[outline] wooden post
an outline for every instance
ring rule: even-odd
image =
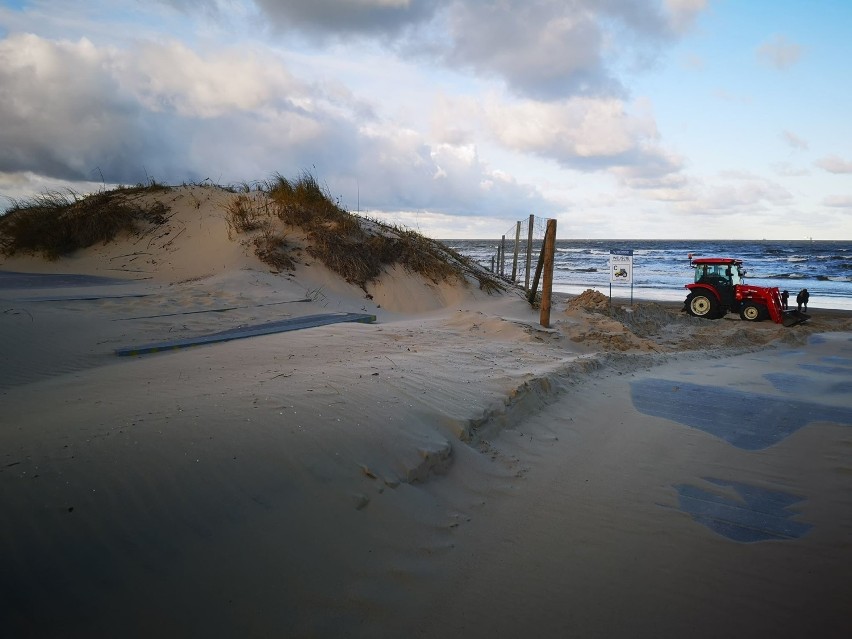
[[[544,251],[542,250],[539,255],[535,273],[530,289],[527,293],[527,296],[529,303],[534,305],[539,281],[542,273],[544,256]]]
[[[542,251],[543,272],[542,293],[542,299],[540,311],[540,324],[546,328],[550,328],[550,318],[552,294],[553,273],[555,254],[555,241],[557,220],[553,219],[548,219],[547,226]]]
[[[529,215],[527,248],[526,263],[525,287],[525,291],[529,292],[530,288],[530,276],[532,257],[533,238],[534,226],[534,215]]]
[[[501,239],[501,249],[500,253],[501,257],[499,272],[499,274],[501,277],[505,276],[505,259],[506,237],[504,234]]]
[[[512,282],[516,284],[517,278],[518,255],[519,253],[519,243],[521,227],[521,222],[517,221],[516,225],[516,229],[514,251],[512,274]]]

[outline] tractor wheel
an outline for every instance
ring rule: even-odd
[[[687,297],[686,304],[688,313],[693,316],[708,319],[717,319],[719,316],[719,304],[714,298],[703,292],[693,292]]]
[[[766,317],[767,311],[763,305],[752,302],[746,302],[742,307],[740,313],[741,319],[748,321],[760,321]]]

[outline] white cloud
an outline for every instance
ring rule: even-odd
[[[389,212],[368,210],[363,212],[366,216],[388,223],[426,233],[431,237],[443,239],[457,239],[487,237],[494,235],[494,219],[486,216],[461,216],[425,211],[395,211]]]
[[[485,119],[496,139],[512,150],[534,154],[555,160],[562,166],[584,171],[609,170],[622,179],[660,177],[679,170],[679,161],[662,150],[659,145],[659,135],[653,117],[643,104],[638,105],[638,115],[630,115],[622,101],[614,99],[575,98],[559,102],[539,102],[527,101],[509,104],[490,99],[485,108]]]
[[[435,96],[430,113],[430,136],[438,143],[446,143],[458,145],[463,145],[469,143],[476,138],[478,128],[483,116],[481,103],[477,98],[470,96],[455,97],[447,95],[442,92]]]
[[[484,3],[459,0],[280,0],[257,0],[258,7],[275,27],[286,32],[309,34],[320,39],[368,39],[380,46],[416,60],[428,58],[453,69],[471,70],[481,77],[502,80],[516,94],[542,99],[559,99],[574,95],[624,95],[626,91],[612,69],[622,61],[634,66],[645,66],[655,58],[658,48],[683,33],[706,7],[706,0],[668,0],[662,4],[657,0],[612,0],[602,3],[595,0],[506,0]]]
[[[486,165],[472,143],[432,142],[423,133],[371,114],[371,109],[332,81],[319,85],[298,81],[279,61],[225,49],[206,55],[175,42],[146,43],[126,49],[98,48],[88,41],[56,42],[29,35],[0,40],[0,98],[0,174],[32,173],[56,180],[103,180],[110,183],[137,183],[150,177],[172,183],[205,179],[235,181],[262,179],[277,171],[288,174],[312,167],[353,204],[359,179],[364,203],[380,210],[413,209],[469,215],[485,210],[496,217],[533,204],[541,211],[552,208],[536,190]]]
[[[295,83],[280,65],[224,51],[206,59],[181,45],[152,43],[126,50],[98,48],[84,38],[76,42],[46,40],[33,35],[17,35],[0,41],[0,101],[0,172],[30,171],[58,179],[92,179],[102,175],[107,182],[135,183],[147,175],[178,182],[223,173],[245,177],[245,168],[261,169],[265,174],[298,161],[301,152],[307,162],[320,160],[334,137],[339,150],[347,146],[346,120],[329,107],[330,98],[317,89]],[[345,112],[347,104],[336,104]]]
[[[8,173],[0,172],[0,211],[4,210],[15,201],[25,201],[40,193],[51,192],[67,193],[71,192],[83,195],[96,192],[105,188],[111,188],[116,185],[97,181],[83,181],[77,180],[71,181],[51,178],[32,172],[12,172]]]
[[[836,174],[848,174],[852,173],[852,161],[845,160],[835,155],[828,155],[816,161],[815,165],[823,169],[828,172]]]
[[[807,141],[795,134],[785,129],[782,133],[782,137],[787,144],[792,148],[799,150],[806,150],[810,147]]]
[[[431,145],[417,132],[410,130],[390,130],[381,126],[364,128],[360,144],[362,153],[359,165],[355,170],[358,177],[361,203],[368,208],[390,211],[397,210],[418,210],[469,216],[481,215],[485,211],[495,217],[515,216],[518,209],[525,210],[532,207],[542,211],[552,211],[553,207],[536,189],[521,183],[504,172],[490,168],[480,157],[475,146],[445,144]],[[352,193],[352,185],[340,185]]]
[[[800,177],[810,175],[810,171],[806,169],[796,167],[784,162],[782,162],[771,165],[773,171],[780,176],[785,177]]]
[[[774,68],[781,70],[785,70],[791,67],[798,62],[802,54],[802,49],[798,44],[788,41],[783,35],[777,35],[760,45],[757,50],[758,59],[765,64]]]
[[[852,209],[852,195],[834,195],[832,196],[828,196],[822,200],[823,205],[833,208]]]
[[[484,76],[503,78],[509,87],[518,93],[543,99],[551,99],[574,95],[624,94],[623,88],[607,69],[604,59],[605,35],[596,15],[578,3],[566,3],[560,11],[549,2],[505,2],[487,6],[461,2],[453,5],[447,21],[451,44],[442,56],[448,65],[467,67]]]
[[[97,49],[89,40],[51,42],[32,35],[18,35],[0,40],[0,108],[0,171],[10,172],[31,171],[57,178],[74,179],[91,178],[94,170],[108,159],[119,165],[130,154],[146,155],[149,141],[137,125],[138,106],[117,85],[114,78],[103,71],[111,66],[115,52]],[[120,167],[115,172],[125,178]]]
[[[111,72],[116,81],[148,111],[172,111],[181,116],[205,118],[220,117],[229,113],[262,108],[288,102],[294,105],[306,92],[281,65],[260,58],[251,51],[230,49],[221,50],[204,57],[179,42],[172,41],[165,43],[146,42],[126,54],[114,56]]]
[[[739,211],[743,209],[753,210],[762,208],[768,205],[788,203],[792,198],[791,193],[781,185],[759,177],[748,179],[742,179],[738,181],[720,185],[715,185],[707,199],[713,209]]]
[[[579,98],[573,100],[557,103],[527,101],[515,104],[509,104],[491,101],[486,110],[486,116],[493,132],[500,141],[510,148],[525,152],[533,152],[554,158],[564,163],[579,162],[585,159],[592,160],[603,157],[611,158],[623,155],[633,147],[633,137],[630,130],[631,126],[620,100],[599,100]]]
[[[616,177],[622,185],[631,190],[635,190],[640,197],[659,200],[681,200],[688,196],[683,195],[690,185],[690,179],[680,171],[680,158],[660,152],[646,154],[643,161],[639,164],[610,168],[609,173]]]
[[[649,0],[613,0],[606,2],[591,0],[506,0],[495,3],[474,3],[458,0],[453,2],[440,14],[447,36],[436,56],[450,66],[469,68],[481,76],[499,78],[516,94],[541,100],[558,100],[573,96],[624,96],[627,92],[614,69],[620,67],[643,68],[653,64],[660,46],[668,44],[687,29],[707,4],[702,0],[670,0],[662,4]]]
[[[670,24],[676,32],[681,33],[691,28],[700,13],[706,10],[707,6],[707,0],[663,0],[668,11]]]
[[[438,0],[255,0],[258,6],[277,28],[287,30],[307,31],[318,37],[337,35],[349,36],[359,34],[386,36],[394,37],[410,26],[429,20],[435,11],[445,2]]]
[[[762,177],[746,172],[729,172],[715,176],[712,180],[691,178],[676,184],[674,190],[662,191],[662,195],[667,196],[672,205],[672,210],[690,218],[695,229],[704,228],[722,231],[717,237],[730,237],[738,228],[730,226],[730,216],[742,217],[742,223],[751,222],[764,213],[768,214],[779,206],[789,205],[794,199],[792,194],[782,185]],[[720,217],[726,218],[724,225],[720,227],[718,221]],[[661,195],[656,191],[651,191],[649,195]]]

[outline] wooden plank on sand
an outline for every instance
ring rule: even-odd
[[[189,338],[115,349],[116,356],[134,356],[184,348],[195,345],[215,343],[251,337],[345,322],[372,323],[376,321],[376,315],[356,313],[328,313],[291,318],[259,325],[245,326],[211,334]]]

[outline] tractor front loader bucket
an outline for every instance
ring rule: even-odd
[[[785,327],[792,327],[803,323],[809,320],[811,316],[803,312],[796,310],[784,311],[782,322]]]

